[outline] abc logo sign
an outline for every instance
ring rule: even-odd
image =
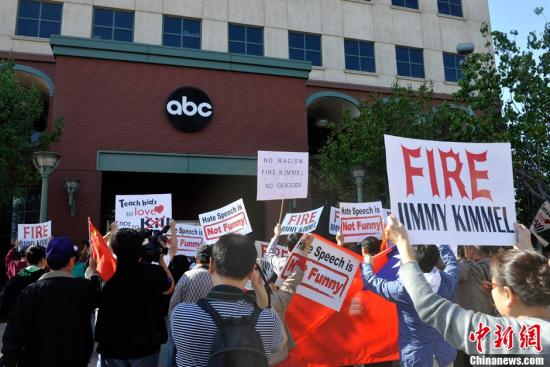
[[[195,132],[205,128],[211,119],[214,112],[212,103],[207,95],[201,90],[191,87],[182,87],[172,92],[168,98],[166,104],[166,109],[167,117],[175,127],[186,132]]]

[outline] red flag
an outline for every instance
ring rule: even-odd
[[[91,255],[97,264],[97,270],[101,278],[105,281],[109,280],[115,272],[116,268],[116,261],[106,243],[103,237],[88,217],[89,231],[89,238]]]
[[[369,291],[364,292],[360,269],[356,274],[350,289],[339,313],[297,294],[293,298],[285,316],[289,327],[296,342],[296,349],[292,350],[290,361],[292,367],[303,366],[336,366],[373,363],[395,360],[399,360],[398,340],[398,325],[396,305]]]

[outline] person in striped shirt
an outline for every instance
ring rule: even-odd
[[[258,285],[264,281],[255,269],[257,253],[253,240],[245,236],[234,234],[228,234],[221,237],[214,246],[209,268],[212,277],[213,287],[206,297],[211,305],[223,318],[245,316],[251,315],[256,306],[244,292],[245,283],[250,279],[252,283]],[[211,348],[217,328],[211,316],[195,303],[181,303],[176,306],[171,314],[171,330],[176,349],[176,362],[178,367],[198,367],[207,366]],[[279,318],[271,309],[265,309],[260,312],[255,328],[259,332],[266,356],[270,357],[272,353],[278,351],[287,340]]]

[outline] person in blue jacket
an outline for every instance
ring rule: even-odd
[[[373,292],[396,304],[398,316],[399,334],[398,340],[400,351],[401,365],[407,367],[419,367],[448,366],[452,364],[457,354],[456,349],[446,342],[440,334],[435,329],[421,321],[408,294],[399,277],[395,280],[384,279],[374,274],[372,267],[372,256],[364,251],[364,263],[362,268],[364,288]],[[444,298],[449,299],[453,296],[459,279],[459,268],[457,260],[454,254],[448,246],[442,245],[438,247],[434,245],[419,245],[413,247],[414,256],[433,291]],[[440,258],[445,266],[444,270],[439,270],[436,266]]]

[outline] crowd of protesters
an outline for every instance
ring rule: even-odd
[[[68,237],[52,238],[47,247],[32,246],[26,249],[14,246],[5,257],[7,281],[0,295],[0,322],[6,322],[0,366],[88,366],[96,342],[99,356],[98,367],[142,367],[159,365],[161,346],[166,344],[167,366],[295,366],[289,356],[295,341],[285,321],[285,313],[306,271],[305,257],[297,262],[289,277],[278,287],[274,285],[286,262],[286,258],[277,254],[277,245],[287,246],[290,252],[302,240],[307,254],[313,240],[309,235],[293,234],[280,243],[281,226],[277,224],[265,255],[274,270],[270,279],[262,271],[254,241],[248,237],[236,234],[223,235],[214,245],[201,245],[193,259],[176,254],[175,236],[167,243],[169,264],[160,252],[152,259],[144,253],[144,235],[141,231],[113,226],[105,238],[117,261],[116,273],[105,283],[99,278],[96,261],[90,257],[89,243],[78,248]],[[370,237],[358,244],[342,243],[342,236],[337,236],[337,243],[363,256],[362,274],[365,291],[371,291],[396,304],[398,317],[400,362],[401,366],[468,366],[471,355],[508,353],[521,354],[526,352],[518,343],[502,348],[480,334],[486,329],[505,331],[517,335],[538,333],[538,351],[543,355],[550,353],[550,267],[548,259],[533,249],[528,229],[517,224],[518,245],[513,249],[472,246],[461,247],[459,260],[449,246],[424,245],[410,246],[406,229],[391,215],[386,230],[387,242],[397,247],[402,261],[398,279],[389,281],[376,275],[372,267],[373,258],[380,250],[380,240]]]

